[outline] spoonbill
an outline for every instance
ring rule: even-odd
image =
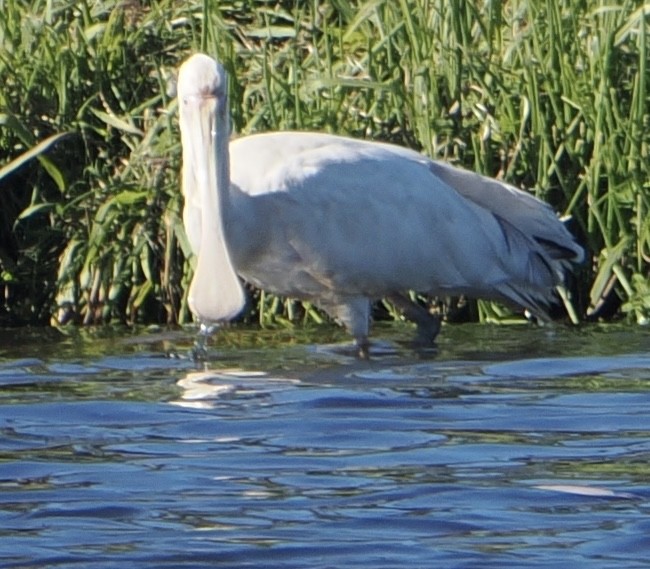
[[[432,342],[439,330],[439,320],[404,296],[406,290],[439,295],[460,295],[505,301],[543,317],[572,262],[580,262],[584,252],[548,205],[529,194],[501,182],[430,159],[415,151],[394,145],[320,133],[280,132],[251,135],[229,142],[230,130],[226,72],[221,64],[205,54],[194,54],[180,66],[177,85],[182,152],[183,223],[197,263],[188,296],[190,309],[206,325],[232,320],[244,307],[245,297],[240,278],[265,291],[314,302],[349,330],[361,355],[367,357],[371,301],[388,297],[418,326],[419,335]]]

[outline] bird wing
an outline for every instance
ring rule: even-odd
[[[557,223],[557,216],[550,206],[534,197],[530,194],[498,180],[479,175],[473,172],[454,167],[449,164],[438,161],[429,161],[429,168],[433,174],[455,189],[458,193],[489,211],[518,229],[532,235],[547,251],[553,259],[565,259],[578,263],[583,260],[584,252],[562,223]]]
[[[562,225],[542,202],[503,185],[480,184],[486,179],[441,166],[413,151],[399,147],[322,134],[302,133],[273,133],[242,138],[231,143],[231,176],[235,219],[230,222],[234,261],[240,274],[261,286],[287,295],[322,297],[328,293],[364,295],[373,298],[404,290],[506,299],[534,309],[542,304],[557,281],[561,268],[524,226],[532,219],[543,228],[545,223]],[[561,229],[537,231],[545,238]],[[517,207],[506,207],[510,194]],[[488,207],[492,199],[498,207]]]

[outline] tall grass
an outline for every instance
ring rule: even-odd
[[[237,133],[290,129],[320,130],[398,143],[529,189],[571,218],[571,226],[588,250],[590,260],[572,283],[573,301],[581,317],[608,318],[623,314],[641,323],[650,319],[650,236],[648,43],[650,6],[634,2],[523,0],[496,2],[477,0],[350,0],[300,2],[259,0],[183,2],[164,0],[147,3],[107,1],[67,3],[50,0],[0,1],[0,77],[6,77],[0,99],[0,265],[5,312],[18,321],[58,318],[90,323],[111,320],[184,322],[190,317],[184,292],[191,272],[189,252],[179,216],[181,205],[178,187],[179,147],[174,103],[167,85],[179,62],[197,48],[219,57],[229,70],[233,124]],[[256,315],[261,321],[321,318],[314,309],[255,292]],[[475,313],[483,319],[506,317],[497,305],[482,302]],[[459,302],[445,303],[451,319]]]
[[[1,76],[7,78],[0,99],[4,128],[0,136],[5,155],[18,156],[2,170],[0,197],[3,232],[0,247],[6,295],[5,305],[12,317],[18,320],[46,320],[54,311],[60,320],[74,319],[86,323],[117,319],[131,321],[139,319],[176,320],[186,318],[182,306],[183,261],[177,244],[179,197],[176,187],[176,172],[179,167],[172,99],[166,93],[167,76],[178,62],[178,53],[190,50],[191,38],[181,21],[196,19],[181,3],[160,2],[147,9],[125,2],[9,2],[3,2],[0,29],[2,39]],[[24,152],[33,152],[35,141],[48,140],[52,133],[70,133],[38,158],[42,163],[23,164]],[[181,23],[183,35],[166,16],[172,12]]]

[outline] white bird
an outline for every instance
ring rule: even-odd
[[[399,146],[319,133],[285,132],[251,135],[229,142],[230,131],[226,71],[215,59],[196,53],[180,66],[177,85],[183,158],[182,186],[185,202],[182,220],[197,261],[189,293],[189,306],[202,323],[211,324],[231,320],[244,308],[245,297],[240,279],[279,295],[313,301],[350,331],[362,355],[367,355],[371,301],[385,297],[392,299],[431,341],[439,331],[439,321],[402,295],[409,290],[438,295],[461,295],[506,301],[543,316],[571,263],[581,261],[584,252],[547,204],[509,185],[428,158],[416,152]]]

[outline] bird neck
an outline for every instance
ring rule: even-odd
[[[215,140],[214,145],[216,169],[215,192],[217,200],[215,205],[217,210],[217,215],[221,224],[222,234],[225,240],[225,228],[226,218],[230,204],[230,162],[229,145],[230,125],[229,114],[227,109],[229,101],[225,98],[217,108],[218,118],[216,125],[216,131],[212,134]]]

